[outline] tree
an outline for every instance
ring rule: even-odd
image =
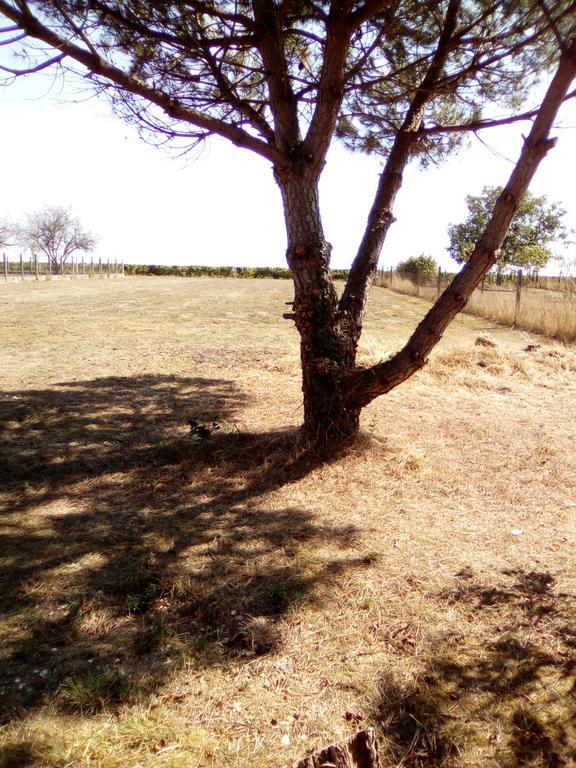
[[[72,215],[69,209],[62,206],[46,206],[40,210],[27,216],[25,224],[20,228],[19,237],[35,256],[43,254],[50,263],[53,272],[57,274],[63,272],[64,266],[70,257],[77,251],[87,252],[93,250],[97,242],[97,237],[83,229],[80,220]]]
[[[419,276],[424,279],[430,280],[435,278],[437,274],[438,266],[433,257],[422,254],[417,257],[411,257],[397,265],[397,271],[402,274],[411,277]]]
[[[9,222],[4,220],[0,220],[0,247],[9,247],[14,245],[15,236],[15,227]]]
[[[305,438],[320,448],[349,438],[358,432],[360,412],[370,401],[397,386],[425,364],[429,352],[495,259],[510,221],[540,161],[555,142],[547,138],[559,106],[567,96],[576,71],[575,0],[308,0],[195,0],[164,2],[141,0],[0,0],[0,13],[6,17],[4,52],[14,48],[19,57],[3,65],[9,78],[53,68],[78,74],[111,103],[118,114],[137,126],[146,139],[192,145],[216,134],[268,161],[280,189],[288,238],[286,258],[294,279],[294,319],[300,338]],[[404,348],[389,360],[367,369],[355,364],[368,293],[384,240],[394,219],[393,207],[409,161],[438,161],[461,145],[467,132],[522,119],[534,119],[517,166],[495,206],[493,216],[468,263],[422,321]],[[336,138],[354,150],[380,154],[383,164],[371,210],[342,295],[338,297],[329,270],[331,246],[322,229],[318,184],[332,139]],[[521,104],[541,73],[556,69],[540,108],[521,112]],[[504,118],[488,119],[482,115],[486,103],[508,109]]]
[[[566,239],[566,231],[561,221],[566,211],[557,203],[549,204],[546,196],[538,197],[528,191],[524,196],[502,244],[497,262],[497,269],[501,271],[513,267],[519,267],[535,271],[545,266],[552,256],[549,245],[552,241]],[[467,262],[473,250],[475,244],[486,227],[497,199],[502,192],[502,187],[485,186],[480,194],[476,196],[470,195],[466,197],[468,216],[464,222],[450,226],[449,231],[450,242],[449,251],[452,258],[459,263]]]

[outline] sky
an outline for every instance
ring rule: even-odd
[[[37,74],[0,88],[0,217],[16,221],[46,205],[68,205],[86,228],[100,237],[94,257],[143,264],[284,266],[286,241],[280,196],[268,162],[221,139],[212,139],[187,159],[143,143],[133,128],[114,117],[105,102],[79,95],[77,89]],[[485,185],[505,185],[530,125],[526,123],[481,134],[482,142],[473,138],[470,147],[443,165],[422,171],[410,166],[395,208],[396,221],[390,230],[379,264],[386,269],[409,257],[423,253],[433,256],[442,267],[456,269],[447,252],[447,226],[466,219],[465,195],[479,193]],[[330,150],[321,185],[321,204],[326,238],[333,244],[332,267],[348,268],[356,252],[376,188],[381,160],[351,153],[336,144]],[[553,134],[560,140],[541,165],[530,191],[561,203],[567,211],[565,224],[576,231],[576,196],[573,191],[576,166],[576,105],[565,104]],[[552,249],[564,256],[572,254],[561,246]]]

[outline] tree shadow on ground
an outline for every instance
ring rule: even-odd
[[[147,696],[167,683],[185,665],[237,664],[281,648],[281,623],[300,602],[314,600],[325,583],[365,561],[346,552],[357,540],[354,528],[320,525],[312,512],[289,503],[289,486],[312,469],[315,460],[297,451],[295,433],[242,434],[234,428],[234,419],[248,399],[231,381],[211,379],[143,376],[68,383],[50,389],[4,393],[0,398],[2,532],[0,536],[0,611],[4,628],[0,637],[0,721],[18,717],[46,703],[65,709],[90,713]],[[286,488],[286,496],[273,495],[278,488]]]
[[[574,596],[557,590],[554,577],[549,573],[515,569],[502,571],[491,584],[475,580],[473,572],[468,569],[457,574],[458,581],[453,588],[437,596],[462,611],[472,625],[469,634],[447,635],[427,648],[423,658],[415,656],[413,678],[401,685],[387,674],[382,677],[380,698],[373,716],[382,736],[387,754],[407,768],[476,765],[497,765],[501,768],[535,767],[542,768],[568,768],[576,763],[576,618],[574,614]]]

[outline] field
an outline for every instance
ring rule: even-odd
[[[0,395],[0,767],[291,767],[312,751],[373,725],[379,733],[384,768],[563,766],[576,765],[576,581],[575,350],[468,315],[454,322],[425,370],[365,411],[362,439],[333,462],[314,463],[299,453],[293,436],[301,418],[296,331],[282,316],[292,288],[286,281],[216,279],[132,278],[122,280],[33,283],[1,286]],[[398,348],[427,307],[425,301],[374,288],[362,355],[366,362],[380,360]]]

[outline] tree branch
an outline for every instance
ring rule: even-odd
[[[339,310],[341,327],[350,338],[350,342],[355,350],[362,330],[362,321],[367,299],[367,291],[377,267],[378,260],[385,237],[393,221],[393,205],[403,179],[403,172],[409,160],[412,149],[417,139],[425,108],[434,96],[434,88],[440,78],[450,52],[453,38],[456,30],[458,13],[461,0],[450,0],[444,20],[444,25],[436,49],[426,73],[415,93],[402,125],[396,137],[380,179],[372,208],[369,215],[367,225],[340,301]]]
[[[319,80],[315,108],[304,143],[304,152],[314,164],[316,173],[319,174],[323,166],[326,154],[332,137],[344,95],[344,71],[348,49],[353,31],[345,7],[341,7],[341,3],[333,0],[326,23],[326,36],[325,53]]]
[[[183,105],[181,101],[110,63],[94,52],[80,47],[56,34],[28,11],[19,11],[4,0],[0,0],[0,12],[14,22],[30,36],[43,41],[52,47],[61,51],[61,55],[69,57],[85,67],[96,76],[101,77],[136,96],[141,97],[161,108],[170,118],[190,123],[210,134],[217,134],[227,139],[237,146],[247,148],[277,165],[283,158],[279,151],[273,146],[253,136],[237,126],[210,116],[198,110]]]
[[[347,399],[349,407],[358,408],[365,406],[375,398],[393,389],[425,365],[430,352],[439,341],[449,323],[464,307],[473,291],[497,259],[500,248],[516,211],[540,163],[547,153],[556,144],[556,139],[550,139],[549,134],[559,109],[566,97],[569,88],[576,75],[576,38],[561,56],[558,67],[538,112],[529,135],[525,141],[520,156],[507,184],[498,198],[491,218],[469,261],[425,316],[404,348],[389,360],[367,369],[351,373],[348,380],[349,392]]]
[[[300,142],[300,131],[297,110],[297,102],[291,85],[281,29],[280,11],[276,6],[273,0],[252,0],[252,5],[257,26],[261,32],[259,48],[268,77],[268,85],[270,96],[270,106],[274,118],[276,141],[278,148],[289,155]]]
[[[532,119],[538,114],[539,108],[534,109],[517,115],[508,116],[503,118],[472,121],[468,123],[444,126],[433,126],[422,128],[418,131],[418,135],[422,136],[439,134],[457,132],[475,132],[481,130],[507,125]],[[576,90],[573,90],[565,95],[564,102],[576,97]]]

